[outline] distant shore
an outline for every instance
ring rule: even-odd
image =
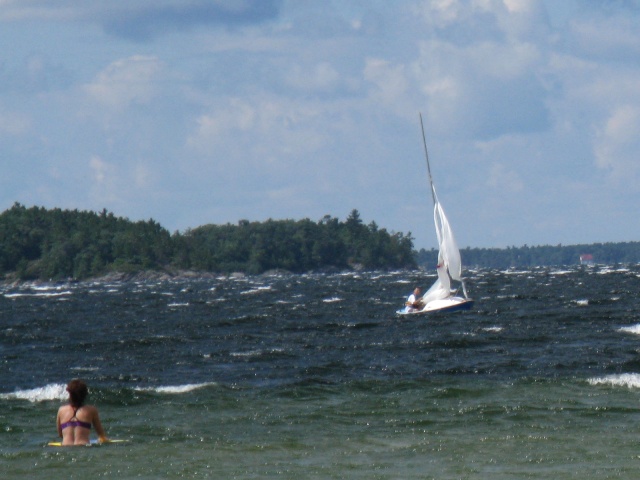
[[[157,282],[195,280],[211,280],[223,278],[243,278],[248,276],[263,277],[282,275],[291,275],[295,273],[282,269],[274,269],[258,274],[251,274],[239,271],[233,272],[214,272],[174,269],[165,269],[161,270],[149,270],[134,272],[112,272],[96,277],[81,279],[34,279],[27,280],[19,279],[15,271],[5,275],[0,284],[6,286],[17,286],[29,284],[36,285],[45,285],[73,283],[91,283],[146,282],[153,281]],[[363,271],[362,266],[357,265],[349,269],[327,268],[308,273],[334,273]]]

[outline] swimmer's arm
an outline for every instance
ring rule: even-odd
[[[98,410],[94,408],[92,422],[98,436],[100,443],[104,443],[110,441],[107,437],[104,429],[101,423],[99,415]]]

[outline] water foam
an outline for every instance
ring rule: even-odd
[[[67,399],[66,384],[50,384],[43,387],[39,387],[25,390],[17,390],[13,392],[0,394],[0,399],[13,399],[26,400],[32,402],[37,402],[55,400],[59,400],[63,401]]]
[[[635,334],[640,335],[640,324],[636,324],[630,326],[622,327],[618,329],[619,332]]]
[[[190,384],[171,386],[148,387],[146,388],[136,388],[135,390],[139,391],[152,392],[166,394],[176,394],[187,393],[192,391],[210,386],[216,385],[216,382],[204,382],[206,383]]]
[[[70,291],[63,291],[61,292],[54,292],[32,293],[9,293],[3,294],[7,298],[31,297],[56,297],[72,295],[74,293]]]
[[[494,333],[498,333],[503,331],[503,327],[495,326],[491,326],[493,327],[486,327],[481,329],[484,331]]]
[[[640,374],[634,373],[628,374],[622,374],[610,375],[602,377],[592,378],[588,380],[589,384],[594,385],[599,385],[622,386],[630,388],[640,388]]]
[[[330,297],[332,298],[328,298],[321,300],[325,303],[332,303],[339,302],[343,301],[343,299],[339,297]]]
[[[242,295],[248,295],[261,293],[272,290],[272,286],[259,286],[259,287],[248,290],[239,293]]]

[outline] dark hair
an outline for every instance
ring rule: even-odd
[[[75,379],[68,383],[66,390],[69,394],[69,400],[72,406],[77,407],[81,407],[83,404],[88,394],[88,386],[81,380]]]

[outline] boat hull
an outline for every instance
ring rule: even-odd
[[[406,307],[404,309],[397,311],[397,314],[402,315],[427,314],[434,313],[441,313],[468,310],[472,308],[474,300],[461,297],[449,297],[447,298],[433,301],[428,303],[424,308],[419,310]]]

